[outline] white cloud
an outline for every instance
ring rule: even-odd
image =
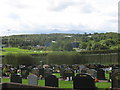
[[[103,31],[101,32],[110,31],[116,31],[117,33],[117,16],[118,10],[118,0],[1,0],[0,3],[0,24],[1,22],[0,29],[0,35],[4,35],[8,34],[7,29],[11,29],[11,34],[28,33],[42,33],[53,32],[54,30],[58,30],[62,32],[66,31],[70,32],[71,30],[75,30],[74,33],[76,30],[76,34],[78,32],[84,31],[89,32]]]

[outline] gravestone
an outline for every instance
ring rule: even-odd
[[[58,78],[54,75],[50,75],[46,77],[45,78],[45,86],[58,87]]]
[[[8,68],[7,68],[5,73],[5,77],[9,77],[11,73],[11,70]]]
[[[60,71],[60,67],[58,65],[54,65],[53,68],[53,73],[59,73]]]
[[[10,71],[11,74],[17,74],[17,69],[15,68],[11,68]]]
[[[33,68],[31,71],[31,73],[39,77],[39,69],[37,68]]]
[[[31,72],[33,68],[32,66],[28,66],[27,68],[28,72]]]
[[[117,73],[113,73],[111,77],[111,78],[112,82],[111,80],[112,84],[112,88],[120,88],[120,72],[115,72]]]
[[[60,67],[60,76],[63,77],[63,75],[64,67]]]
[[[114,68],[113,70],[112,68],[112,73],[120,72],[120,68]]]
[[[36,67],[39,69],[43,68],[42,67],[42,65],[37,65]]]
[[[89,64],[88,67],[90,69],[95,69],[96,67],[97,66],[93,64]]]
[[[86,66],[84,65],[80,65],[79,68],[79,73],[81,73],[81,70],[86,68]]]
[[[0,90],[2,90],[2,83],[1,85],[2,81],[2,77],[0,77]]]
[[[45,68],[44,71],[44,77],[48,77],[46,76],[52,75],[52,69],[50,68]]]
[[[40,79],[42,80],[44,77],[44,68],[40,68],[39,71]]]
[[[94,80],[90,75],[86,74],[78,74],[74,77],[73,82],[73,88],[76,89],[81,89],[79,90],[83,89],[84,90],[85,89],[90,90],[88,89],[95,90],[96,89],[95,85],[95,81]]]
[[[29,74],[30,73],[26,70],[22,70],[21,73],[21,75],[23,79],[27,79],[27,78]]]
[[[0,83],[3,82],[1,81],[2,77],[0,77]]]
[[[94,77],[95,78],[97,78],[97,71],[93,69],[89,69],[88,71],[87,69],[87,73]]]
[[[116,73],[120,72],[120,68],[116,67],[114,67],[109,74],[110,81],[112,79],[112,75],[115,73]]]
[[[28,84],[31,85],[38,85],[38,77],[36,75],[32,74],[33,75],[29,75],[28,78]]]
[[[96,64],[95,67],[98,68],[104,68],[104,66],[100,64]]]
[[[2,77],[2,70],[0,68],[0,77]]]
[[[100,68],[101,69],[96,69],[97,73],[97,76],[98,80],[106,80],[105,75],[105,71],[104,70]]]
[[[67,67],[68,69],[68,65],[64,64],[63,63],[60,67],[60,76],[63,77],[63,72]]]
[[[108,82],[112,82],[111,81],[112,72],[109,72],[109,78]]]
[[[73,64],[75,65],[72,65],[72,67],[75,73],[78,73],[79,67],[77,64]]]
[[[68,77],[69,81],[70,81],[72,77],[72,81],[74,76],[74,71],[70,68],[68,68],[64,70],[63,73],[63,77],[66,78]]]
[[[10,82],[18,83],[22,83],[22,77],[19,75],[15,74],[11,74]]]
[[[88,68],[83,68],[81,71],[82,74],[88,73],[86,72],[90,69]]]
[[[0,82],[1,84],[2,73],[2,69],[0,69]]]
[[[21,75],[23,79],[27,79],[28,75],[29,75],[29,71],[28,67],[24,67],[26,66],[22,67],[21,68]]]

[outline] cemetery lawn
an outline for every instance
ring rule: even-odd
[[[37,51],[24,49],[16,48],[13,47],[9,48],[3,48],[2,54],[0,55],[6,55],[8,53],[21,53],[34,54],[47,53],[49,51],[44,51],[40,52],[42,51]]]
[[[73,81],[69,81],[59,80],[59,88],[73,88]],[[109,82],[97,82],[96,85],[96,87],[101,88],[107,88],[111,87],[111,83]],[[45,86],[44,83],[46,82],[43,80],[38,80],[38,85],[41,86]],[[2,78],[2,83],[8,82],[9,84],[10,80],[9,78],[8,78]],[[22,84],[28,84],[28,80],[26,79],[22,79]]]

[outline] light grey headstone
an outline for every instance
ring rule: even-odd
[[[38,77],[36,75],[32,74],[33,75],[29,75],[28,78],[28,84],[31,85],[38,85]]]
[[[79,67],[79,71],[81,74],[81,70],[86,68],[86,66],[82,65],[80,65]]]
[[[97,76],[97,71],[93,69],[89,69],[88,71],[87,69],[87,73],[96,78]]]

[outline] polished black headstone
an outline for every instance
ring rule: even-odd
[[[112,83],[112,88],[119,88],[120,90],[120,72],[115,72],[117,73],[113,73],[111,77]]]
[[[96,89],[95,85],[95,81],[94,80],[90,75],[86,74],[78,74],[74,77],[73,82],[73,88],[76,89],[80,89],[80,90],[84,89],[88,89],[89,90],[90,89],[95,90]]]
[[[58,87],[58,78],[54,75],[50,75],[46,77],[45,78],[45,86]]]
[[[18,83],[22,83],[22,77],[21,76],[16,74],[12,74],[10,80],[10,82]]]

